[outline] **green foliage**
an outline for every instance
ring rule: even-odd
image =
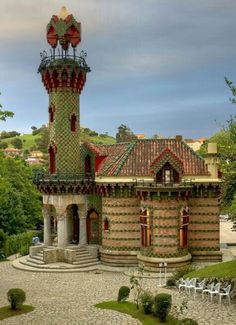
[[[7,131],[9,132],[5,131],[2,131],[0,135],[0,139],[4,139],[11,138],[15,137],[20,136],[20,133],[16,131]]]
[[[186,319],[182,319],[179,324],[180,325],[198,325],[197,321],[194,320],[189,318],[184,318]]]
[[[6,149],[8,146],[9,145],[5,142],[0,142],[0,149]]]
[[[141,303],[145,314],[151,314],[152,312],[153,301],[154,302],[153,296],[150,291],[149,293],[149,291],[147,291],[147,290],[142,293],[140,299],[141,297]]]
[[[130,288],[126,286],[121,286],[123,287],[120,287],[118,294],[118,298],[117,300],[118,302],[125,301],[129,296],[130,292]]]
[[[49,128],[44,125],[42,125],[40,129],[36,130],[40,132],[35,133],[41,135],[35,141],[36,145],[36,149],[43,152],[44,153],[48,153],[49,135]]]
[[[29,229],[35,228],[39,223],[40,225],[42,219],[41,210],[40,195],[37,191],[32,182],[32,176],[31,169],[20,159],[6,157],[2,154],[0,154],[0,224],[0,228],[6,233],[10,235],[19,233]]]
[[[12,235],[5,238],[3,246],[3,252],[6,257],[18,253],[23,256],[28,254],[29,252],[29,248],[32,244],[32,238],[39,234],[35,231],[30,231],[28,232],[23,233],[16,235]]]
[[[186,277],[193,278],[197,278],[201,279],[206,278],[216,278],[220,279],[221,278],[228,279],[232,279],[236,278],[236,259],[232,261],[226,262],[208,266],[194,271],[187,274],[186,273]]]
[[[3,121],[7,121],[5,120],[9,117],[13,117],[14,115],[14,113],[10,111],[4,111],[2,110],[2,106],[0,103],[0,120]],[[0,94],[1,96],[1,92]]]
[[[7,296],[8,300],[9,301],[11,305],[11,309],[14,310],[18,309],[24,303],[26,299],[26,295],[24,291],[22,289],[18,288],[12,288],[7,292]]]
[[[183,277],[190,272],[194,271],[195,269],[195,267],[191,265],[187,265],[187,266],[179,268],[173,275],[173,277],[176,281],[177,280]]]
[[[0,307],[0,321],[7,318],[12,317],[19,315],[21,315],[30,312],[34,310],[34,307],[30,305],[22,305],[20,309],[14,310],[13,310],[8,306]]]
[[[168,315],[170,311],[171,307],[172,299],[171,295],[163,293],[159,294],[158,294],[154,297],[153,310],[154,315],[158,317],[161,322],[165,322]]]
[[[133,296],[133,299],[136,305],[137,309],[139,309],[139,307],[141,300],[141,295],[143,292],[144,291],[143,286],[143,281],[144,267],[140,267],[137,275],[133,274],[130,276],[130,280],[131,288]]]
[[[174,278],[170,278],[168,279],[167,280],[166,285],[172,287],[170,286],[175,286],[176,284],[176,279]]]
[[[14,147],[14,148],[18,149],[22,149],[23,145],[22,140],[20,138],[16,138],[12,140],[11,143]]]
[[[121,124],[118,128],[118,132],[116,134],[116,139],[117,143],[122,142],[129,142],[133,141],[137,138],[131,130],[130,128],[123,124]]]
[[[103,309],[108,309],[113,310],[130,315],[134,318],[139,320],[143,325],[160,325],[163,323],[160,323],[158,319],[151,314],[144,314],[142,309],[137,309],[135,304],[134,304],[130,302],[125,302],[119,303],[116,301],[106,301],[95,305],[95,307]],[[177,325],[176,321],[178,321],[173,317],[168,315],[165,325]]]

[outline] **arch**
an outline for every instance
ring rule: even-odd
[[[76,244],[80,243],[79,242],[80,226],[79,214],[78,209],[78,205],[76,204],[70,204],[67,208],[68,226],[67,230],[68,238],[69,242]]]
[[[87,219],[87,240],[88,244],[99,244],[99,216],[98,212],[94,209],[92,209],[88,212]]]
[[[55,108],[53,104],[51,106],[50,104],[49,111],[49,121],[50,123],[54,122],[55,112]]]

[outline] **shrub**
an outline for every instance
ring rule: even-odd
[[[183,277],[185,277],[183,276],[195,270],[195,267],[191,265],[186,265],[188,266],[182,267],[176,271],[173,275],[174,279],[177,280]]]
[[[129,296],[130,292],[130,288],[126,286],[121,286],[123,287],[120,287],[118,294],[118,302],[125,301]]]
[[[145,314],[151,314],[152,310],[153,302],[153,295],[148,291],[144,291],[141,295],[141,303],[143,307],[143,309]]]
[[[194,320],[189,318],[185,318],[184,320],[183,318],[180,322],[180,325],[198,325],[197,321]]]
[[[34,231],[28,231],[30,232],[20,233],[22,234],[8,236],[5,241],[3,249],[3,252],[5,255],[7,257],[14,254],[19,253],[23,256],[23,255],[27,255],[29,252],[29,248],[32,244],[32,237],[36,236],[38,232]]]
[[[169,278],[166,283],[167,286],[176,286],[176,280],[173,278]]]
[[[159,294],[157,294],[154,298],[153,310],[153,314],[158,317],[161,322],[165,322],[168,314],[170,311],[172,300],[172,299],[171,295],[163,293]]]
[[[7,296],[8,300],[9,301],[11,305],[11,309],[14,310],[18,309],[24,302],[26,298],[25,292],[22,289],[18,288],[12,288],[7,292]]]

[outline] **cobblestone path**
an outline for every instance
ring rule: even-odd
[[[114,311],[95,308],[94,304],[107,300],[115,300],[120,286],[125,285],[129,285],[129,278],[123,274],[104,272],[100,274],[90,273],[36,273],[17,270],[12,267],[10,262],[2,262],[0,265],[0,306],[7,305],[6,293],[10,288],[17,287],[21,288],[26,291],[27,300],[26,303],[34,306],[35,310],[31,313],[3,320],[0,325],[10,324],[19,325],[68,325],[114,325],[135,325],[141,323],[129,316]],[[236,303],[232,303],[230,307],[225,303],[220,308],[217,302],[210,303],[197,297],[196,300],[190,299],[188,303],[189,308],[186,316],[196,319],[200,325],[236,325]],[[145,287],[155,292],[168,292],[172,294],[173,298],[173,304],[180,304],[184,297],[184,293],[180,294],[175,290],[162,289],[158,288],[156,279],[145,279]]]

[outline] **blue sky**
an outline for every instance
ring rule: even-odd
[[[78,48],[87,51],[87,61],[92,70],[87,77],[87,81],[81,96],[81,125],[91,128],[100,133],[106,132],[115,135],[118,126],[122,123],[127,125],[136,133],[144,133],[148,136],[158,133],[166,137],[181,134],[186,138],[193,138],[213,135],[230,116],[235,114],[236,108],[229,101],[230,93],[224,81],[224,75],[236,82],[236,41],[235,37],[236,21],[236,0],[230,0],[74,0],[63,1],[54,0],[1,0],[0,24],[1,28],[0,75],[0,101],[4,108],[15,111],[15,117],[1,124],[1,130],[16,130],[27,133],[32,125],[39,126],[47,122],[48,98],[37,71],[40,60],[39,52],[50,49],[46,41],[46,26],[52,15],[58,13],[62,5],[66,5],[69,12],[82,23],[82,41]]]

